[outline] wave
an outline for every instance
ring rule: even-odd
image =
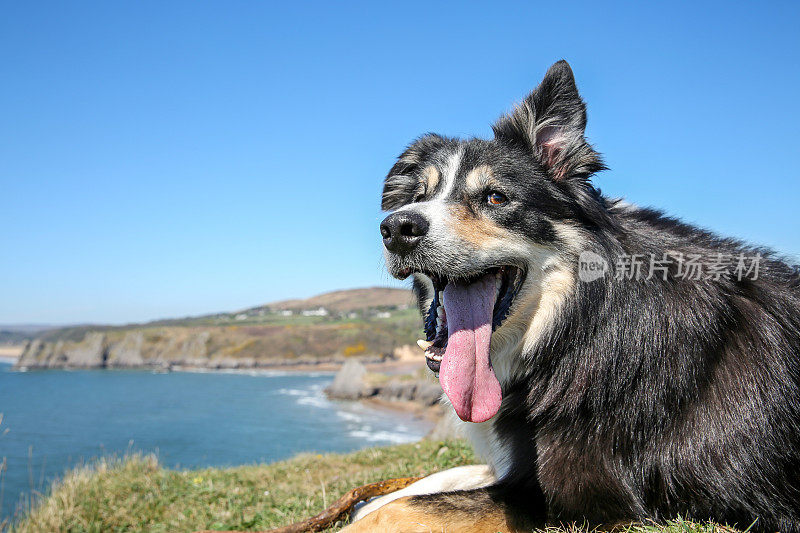
[[[298,404],[320,408],[333,408],[332,404],[327,399],[323,397],[311,396],[306,396],[298,398],[297,402]]]
[[[386,431],[379,431],[375,432],[359,429],[359,430],[348,431],[348,435],[356,438],[363,439],[369,442],[387,442],[397,444],[407,443],[419,440],[421,436],[417,434],[402,433]]]
[[[354,422],[358,423],[363,421],[364,417],[355,413],[344,411],[337,411],[337,416],[346,421]]]
[[[278,394],[282,394],[292,396],[308,396],[309,390],[281,388],[275,391]]]
[[[414,442],[423,437],[424,433],[421,429],[412,427],[403,423],[397,424],[398,420],[392,416],[387,416],[385,412],[379,412],[357,402],[331,402],[324,394],[325,383],[317,383],[303,388],[283,388],[275,390],[276,394],[292,397],[297,404],[318,409],[333,410],[342,423],[343,433],[352,438],[375,444],[397,444]]]

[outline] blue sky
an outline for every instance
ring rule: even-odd
[[[400,150],[421,132],[489,136],[489,124],[536,85],[549,65],[562,57],[570,61],[589,110],[588,135],[612,168],[594,179],[604,192],[663,209],[717,231],[767,245],[796,258],[800,256],[799,169],[800,3],[761,3],[749,9],[731,2],[603,4],[596,2],[445,3],[413,2],[353,4],[289,2],[75,2],[5,2],[0,22],[0,323],[126,322],[233,309],[335,289],[395,283],[383,272],[378,228],[380,182]]]

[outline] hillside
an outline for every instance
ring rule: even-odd
[[[12,325],[0,324],[0,346],[9,345],[18,345],[35,338],[44,331],[54,329],[54,326],[19,324]]]
[[[165,369],[183,367],[216,368],[255,368],[302,364],[337,363],[348,357],[360,357],[376,360],[391,357],[396,348],[413,343],[420,331],[421,320],[408,290],[383,288],[368,288],[332,292],[306,299],[277,302],[238,311],[120,326],[86,325],[44,331],[26,343],[17,368],[129,368],[148,367]]]
[[[4,329],[0,328],[0,346],[5,345],[14,345],[22,343],[32,339],[35,335],[11,329]]]
[[[369,288],[335,291],[302,300],[288,300],[271,303],[263,307],[272,309],[291,310],[315,309],[321,307],[336,312],[348,312],[361,309],[395,308],[411,304],[412,300],[410,291],[399,289],[374,287]]]

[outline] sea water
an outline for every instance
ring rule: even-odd
[[[176,372],[160,374],[144,371],[50,371],[10,372],[10,364],[0,364],[0,463],[6,459],[6,470],[0,477],[0,521],[15,514],[22,495],[45,491],[50,481],[71,467],[88,462],[99,456],[139,451],[156,453],[163,465],[172,468],[236,465],[280,460],[301,452],[341,452],[372,446],[416,441],[430,428],[426,422],[405,414],[374,410],[358,403],[328,401],[322,391],[334,378],[330,373],[305,373],[256,372],[246,373]]]

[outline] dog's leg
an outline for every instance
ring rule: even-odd
[[[541,506],[541,502],[533,502],[532,509],[523,510],[518,506],[509,505],[505,499],[506,491],[495,486],[476,489],[406,497],[396,500],[380,508],[342,530],[342,533],[364,533],[368,532],[383,533],[519,533],[544,526],[544,512],[533,511]],[[539,521],[535,520],[537,515],[543,518]]]
[[[352,522],[362,519],[368,514],[398,499],[409,496],[429,494],[450,491],[474,489],[487,486],[495,482],[496,478],[488,465],[471,465],[453,468],[430,475],[399,491],[375,498],[355,510],[351,516]]]

